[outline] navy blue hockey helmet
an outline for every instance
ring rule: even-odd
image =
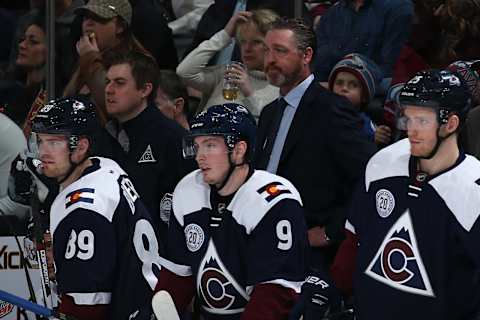
[[[402,107],[406,105],[410,105],[422,107],[428,107],[436,110],[438,119],[440,124],[446,123],[451,114],[456,114],[462,122],[466,119],[467,114],[471,106],[471,95],[468,87],[462,77],[455,73],[445,70],[430,70],[417,73],[412,79],[407,82],[400,92],[399,97],[399,101]]]
[[[69,137],[69,147],[71,151],[76,148],[78,143],[78,139],[82,136],[92,137],[99,128],[99,125],[95,110],[95,105],[86,97],[80,95],[75,97],[60,98],[49,102],[40,109],[33,120],[32,131],[36,133],[61,134],[65,135]]]
[[[253,117],[245,107],[239,104],[233,103],[229,103],[221,105],[215,105],[210,107],[196,116],[191,120],[190,132],[184,140],[183,147],[183,154],[185,158],[191,158],[196,156],[196,150],[194,146],[193,139],[198,136],[215,135],[223,136],[227,147],[230,152],[233,149],[238,141],[246,141],[248,146],[246,157],[247,160],[252,158],[254,150],[256,135],[256,123]]]

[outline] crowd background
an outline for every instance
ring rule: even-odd
[[[46,80],[47,62],[55,64],[55,90],[58,96],[87,95],[94,101],[105,131],[97,138],[101,155],[114,159],[128,172],[152,215],[160,233],[164,235],[170,212],[167,206],[176,183],[194,168],[194,163],[181,159],[181,141],[189,129],[189,119],[211,105],[233,101],[223,94],[225,82],[230,80],[238,89],[238,96],[232,99],[249,109],[259,123],[259,138],[268,140],[268,106],[262,119],[262,109],[287,93],[267,79],[265,67],[268,63],[265,39],[269,24],[284,17],[294,18],[295,2],[290,0],[89,0],[55,0],[55,61],[48,61],[46,18],[46,2],[41,0],[15,1],[0,1],[0,131],[6,131],[0,135],[0,210],[14,222],[27,218],[29,205],[18,196],[29,191],[12,173],[11,164],[22,150],[31,149],[34,143],[30,141],[31,121],[40,107],[47,103]],[[351,195],[351,187],[361,174],[366,161],[372,153],[404,137],[395,124],[399,109],[397,95],[402,85],[419,71],[432,68],[449,69],[460,73],[469,85],[475,106],[480,103],[480,30],[480,0],[354,0],[302,2],[301,20],[315,31],[315,46],[307,75],[312,72],[314,82],[342,97],[319,99],[330,107],[344,104],[362,119],[361,130],[365,136],[358,140],[352,139],[347,123],[333,127],[325,126],[321,121],[329,121],[329,109],[324,112],[320,103],[314,116],[319,125],[306,130],[336,130],[332,132],[315,132],[308,143],[297,142],[296,160],[278,166],[274,171],[292,181],[304,199],[310,245],[320,250],[328,258],[317,256],[322,265],[330,263],[342,238],[344,210]],[[461,148],[480,159],[479,107],[472,109],[460,137]],[[308,194],[332,171],[342,183],[319,187],[326,202],[314,198],[319,194]],[[328,137],[330,143],[318,144],[319,150],[312,150],[319,136]],[[318,152],[328,152],[333,158],[325,162]],[[325,215],[309,216],[309,211],[329,212]],[[291,130],[300,130],[301,124],[292,123]],[[26,233],[26,224],[18,223],[21,232]],[[352,150],[346,140],[358,142]],[[104,9],[111,3],[115,4],[115,10]],[[5,229],[0,225],[0,232],[11,233]],[[305,175],[310,175],[310,181],[303,181]],[[146,90],[145,83],[155,84]],[[348,199],[338,204],[339,198]],[[127,63],[128,70],[120,68]]]

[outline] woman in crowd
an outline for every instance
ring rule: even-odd
[[[202,92],[203,96],[199,109],[204,109],[209,106],[221,104],[227,102],[222,93],[222,86],[224,77],[229,77],[239,88],[238,96],[234,101],[245,106],[257,119],[263,107],[279,96],[278,88],[269,84],[264,73],[264,58],[265,50],[263,41],[269,24],[278,19],[278,15],[266,8],[249,12],[242,11],[234,14],[225,27],[209,39],[203,42],[186,57],[177,68],[177,73],[187,85]],[[234,64],[225,75],[225,66],[220,65],[207,67],[208,61],[216,54],[229,45],[234,37],[239,44],[241,52],[241,58],[244,65]]]
[[[34,110],[30,110],[32,105],[36,105],[38,101],[44,102],[45,96],[45,92],[44,88],[45,82],[45,68],[48,50],[46,43],[45,19],[43,15],[38,15],[32,17],[23,34],[18,43],[18,53],[14,70],[11,71],[1,83],[3,101],[1,101],[5,113],[20,126],[24,126],[28,128],[28,119],[27,115]],[[29,133],[27,128],[26,135]]]
[[[79,57],[79,66],[73,75],[64,91],[64,96],[71,96],[79,94],[86,94],[92,97],[97,107],[97,112],[102,122],[105,123],[107,118],[105,106],[105,79],[106,71],[104,67],[104,62],[109,59],[109,56],[130,51],[137,51],[149,56],[152,56],[140,43],[134,36],[131,28],[132,14],[132,8],[128,0],[116,0],[112,2],[117,6],[115,10],[110,9],[107,2],[99,0],[90,0],[87,5],[80,7],[76,10],[76,14],[80,15],[82,19],[82,35],[78,41],[76,47]]]

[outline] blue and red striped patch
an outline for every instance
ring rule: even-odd
[[[289,189],[280,182],[272,182],[258,189],[257,192],[264,197],[267,202],[270,202],[279,196],[279,195],[284,194],[292,193]]]
[[[67,208],[79,202],[84,202],[92,204],[94,203],[93,194],[95,193],[95,189],[91,188],[82,188],[71,192],[70,193],[66,195],[66,205],[65,203],[66,208]]]

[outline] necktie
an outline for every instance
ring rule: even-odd
[[[263,146],[260,158],[258,161],[257,167],[261,169],[265,169],[267,167],[278,132],[285,108],[288,104],[283,97],[277,100],[275,108],[275,113],[272,120],[266,139]]]
[[[123,150],[127,153],[129,152],[130,146],[129,138],[125,130],[122,125],[118,123],[113,121],[110,121],[106,123],[105,128],[119,143]]]

